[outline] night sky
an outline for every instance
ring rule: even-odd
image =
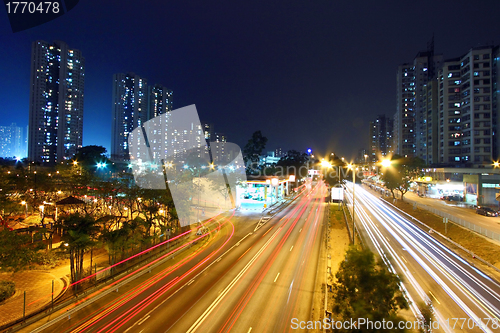
[[[150,84],[158,83],[174,90],[174,109],[195,103],[202,121],[214,123],[216,132],[226,133],[230,141],[243,146],[254,131],[259,130],[269,139],[267,149],[279,148],[303,150],[312,146],[320,155],[329,150],[353,158],[358,149],[368,147],[368,122],[380,114],[394,115],[396,108],[396,71],[398,64],[412,61],[418,51],[425,50],[428,41],[435,35],[435,52],[444,54],[445,59],[460,56],[471,47],[500,42],[500,1],[438,1],[250,1],[147,1],[143,0],[99,1],[81,0],[76,7],[62,17],[38,27],[14,34],[10,28],[5,9],[0,9],[0,126],[14,122],[25,127],[28,122],[30,61],[31,42],[39,39],[48,41],[63,40],[71,48],[80,49],[86,59],[84,145],[102,145],[109,149],[111,140],[112,77],[114,73],[131,71],[147,79]]]

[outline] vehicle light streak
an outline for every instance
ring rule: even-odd
[[[439,247],[435,247],[433,243],[429,242],[429,236],[414,228],[409,228],[410,233],[415,237],[406,237],[414,248],[418,249],[421,254],[436,268],[444,275],[458,288],[466,295],[468,299],[472,301],[480,307],[487,315],[498,319],[498,309],[480,293],[475,292],[475,289],[472,284],[477,285],[486,292],[488,296],[493,297],[497,302],[500,301],[498,293],[474,276],[446,256],[444,252]],[[395,230],[404,236],[404,231],[399,225],[394,223],[389,219],[388,222],[392,224]],[[468,278],[471,282],[465,281],[458,273],[459,271],[462,275]],[[450,265],[458,271],[443,268]],[[426,245],[434,251],[429,251],[422,245]],[[402,220],[397,214],[395,218]],[[421,242],[416,242],[418,238]],[[405,220],[401,221],[402,225]],[[438,253],[435,256],[434,252]]]
[[[202,249],[198,249],[197,251],[173,266],[167,268],[131,291],[120,300],[115,302],[115,301],[108,303],[105,307],[107,307],[111,303],[115,303],[105,311],[98,311],[98,315],[84,325],[79,327],[75,332],[84,329],[100,320],[111,312],[115,310],[125,303],[131,300],[148,288],[167,276],[190,261],[200,253]],[[158,258],[144,266],[106,287],[106,288],[111,288],[118,283],[123,280],[139,271],[148,267],[176,251],[177,251],[184,247],[189,245],[213,232],[215,230],[211,230],[210,232],[201,236],[166,254]],[[231,217],[225,218],[225,222],[223,224],[230,223],[230,219],[234,216],[234,211]],[[232,236],[232,233],[231,235],[222,246],[224,246]],[[234,225],[233,227],[233,234],[234,232]],[[204,261],[200,263],[201,265]]]
[[[254,279],[250,286],[242,297],[241,297],[239,302],[219,332],[226,331],[230,331],[246,306],[271,267],[281,250],[284,244],[290,235],[296,225],[302,216],[312,200],[312,196],[308,195],[306,203],[300,213],[296,218],[291,226],[287,230],[286,234],[282,238],[280,242],[274,250],[262,269],[260,271],[256,279]],[[314,190],[308,194],[314,193],[318,191],[319,186],[316,186]],[[306,221],[306,225],[308,224],[310,215]]]
[[[231,282],[219,295],[214,301],[196,321],[190,328],[188,331],[189,333],[197,330],[200,326],[206,319],[222,301],[235,285],[239,284],[240,279],[244,276],[252,265],[269,246],[277,236],[282,229],[282,226],[276,230],[266,242]],[[286,220],[283,225],[288,224],[299,207],[303,205],[302,214],[306,208],[306,203],[311,199],[307,199],[303,197],[299,204],[289,216]],[[288,229],[286,233],[288,234],[292,231],[296,221]],[[244,298],[239,301],[241,302]]]
[[[431,237],[408,221],[385,206],[373,196],[360,188],[357,197],[380,223],[394,238],[443,289],[455,302],[476,324],[479,328],[486,332],[492,332],[481,320],[479,316],[472,310],[420,256],[424,258],[456,287],[463,292],[464,296],[488,316],[493,319],[498,318],[498,310],[491,302],[486,299],[485,294],[498,302],[498,292],[486,284],[477,277],[466,271],[463,265],[470,266]],[[393,258],[398,264],[422,298],[426,297],[421,287],[415,281],[398,256],[373,223],[366,213],[358,205],[359,216],[365,230],[379,250],[380,245],[375,241],[372,231],[378,234],[380,240],[391,253]],[[476,291],[476,287],[482,289],[484,293]],[[351,200],[350,192],[347,197]],[[470,282],[465,281],[465,276]],[[499,286],[495,282],[495,287]],[[386,256],[381,254],[382,258]]]

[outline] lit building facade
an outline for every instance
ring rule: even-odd
[[[147,120],[155,118],[173,110],[173,91],[161,85],[156,84],[149,86],[148,101],[148,115]],[[148,137],[148,142],[154,159],[160,159],[165,156],[168,156],[168,152],[169,132],[168,132],[170,117],[166,117],[156,118],[160,120],[158,121],[147,123],[156,128],[148,129],[149,136]]]
[[[118,161],[125,161],[129,159],[128,135],[136,128],[140,126],[148,120],[148,89],[147,80],[133,73],[121,73],[113,75],[113,109],[111,155],[112,159]],[[142,138],[138,136],[137,141],[137,146],[140,147]]]
[[[82,147],[83,131],[85,69],[85,60],[80,51],[75,49],[70,49],[66,43],[59,41],[50,44],[44,41],[34,41],[32,45],[30,91],[28,157],[31,161],[37,161],[49,165],[69,159],[76,153],[77,149]]]
[[[398,66],[397,75],[397,102],[396,113],[394,116],[394,123],[396,124],[394,138],[394,149],[395,153],[405,157],[418,157],[423,158],[427,151],[426,144],[427,146],[426,121],[424,87],[429,81],[436,77],[438,69],[442,67],[443,55],[434,55],[434,48],[432,40],[427,51],[419,52],[414,59],[412,63],[406,63]]]
[[[380,115],[375,120],[370,122],[369,129],[369,151],[367,155],[369,156],[369,161],[375,162],[381,158],[393,154],[393,119],[384,115]],[[366,154],[366,150],[360,158],[361,161],[364,162],[364,154]]]
[[[13,123],[9,126],[0,126],[0,157],[9,158],[22,158],[26,157],[26,147],[23,132],[23,128],[16,126],[16,123]]]

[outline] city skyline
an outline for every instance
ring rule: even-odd
[[[168,85],[176,93],[176,107],[196,104],[202,118],[209,119],[241,146],[245,144],[253,131],[260,130],[276,145],[288,149],[304,150],[311,147],[316,151],[335,151],[343,155],[364,146],[368,138],[368,122],[378,114],[391,114],[395,112],[394,75],[398,64],[413,58],[419,50],[425,50],[428,41],[435,35],[435,52],[445,57],[456,56],[473,46],[491,44],[497,37],[493,19],[489,19],[498,3],[490,2],[470,9],[470,19],[463,21],[460,36],[450,31],[451,17],[460,17],[460,1],[454,6],[433,3],[432,10],[425,10],[398,3],[389,4],[383,9],[368,3],[360,7],[350,4],[335,5],[321,2],[304,6],[293,3],[284,9],[276,4],[258,7],[231,4],[219,11],[203,3],[139,7],[134,2],[114,9],[111,4],[103,4],[99,15],[91,4],[83,3],[64,16],[35,28],[12,34],[7,22],[0,22],[2,44],[10,45],[1,57],[6,79],[0,88],[4,102],[5,125],[15,122],[21,125],[27,124],[29,57],[26,52],[33,40],[62,40],[83,52],[87,59],[84,145],[101,144],[111,151],[111,80],[114,73],[132,71],[153,81]],[[156,33],[168,33],[168,43],[154,43],[155,39],[144,35],[154,24]],[[122,17],[129,17],[130,12],[149,19],[133,29]],[[292,138],[286,138],[289,132],[295,133]],[[241,130],[230,133],[235,126]],[[161,13],[167,13],[167,23]],[[94,21],[83,18],[95,17]]]

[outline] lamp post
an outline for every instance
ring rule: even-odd
[[[44,215],[44,205],[40,205],[39,207],[40,211],[40,216],[43,221]]]
[[[26,206],[25,207],[25,220],[27,217],[28,210],[27,203],[26,201],[22,201],[21,204],[22,205]]]
[[[348,166],[351,170],[352,168],[353,182],[353,187],[352,191],[353,195],[352,210],[352,215],[353,225],[352,238],[353,246],[355,243],[355,169],[356,169],[354,165],[350,164]]]

